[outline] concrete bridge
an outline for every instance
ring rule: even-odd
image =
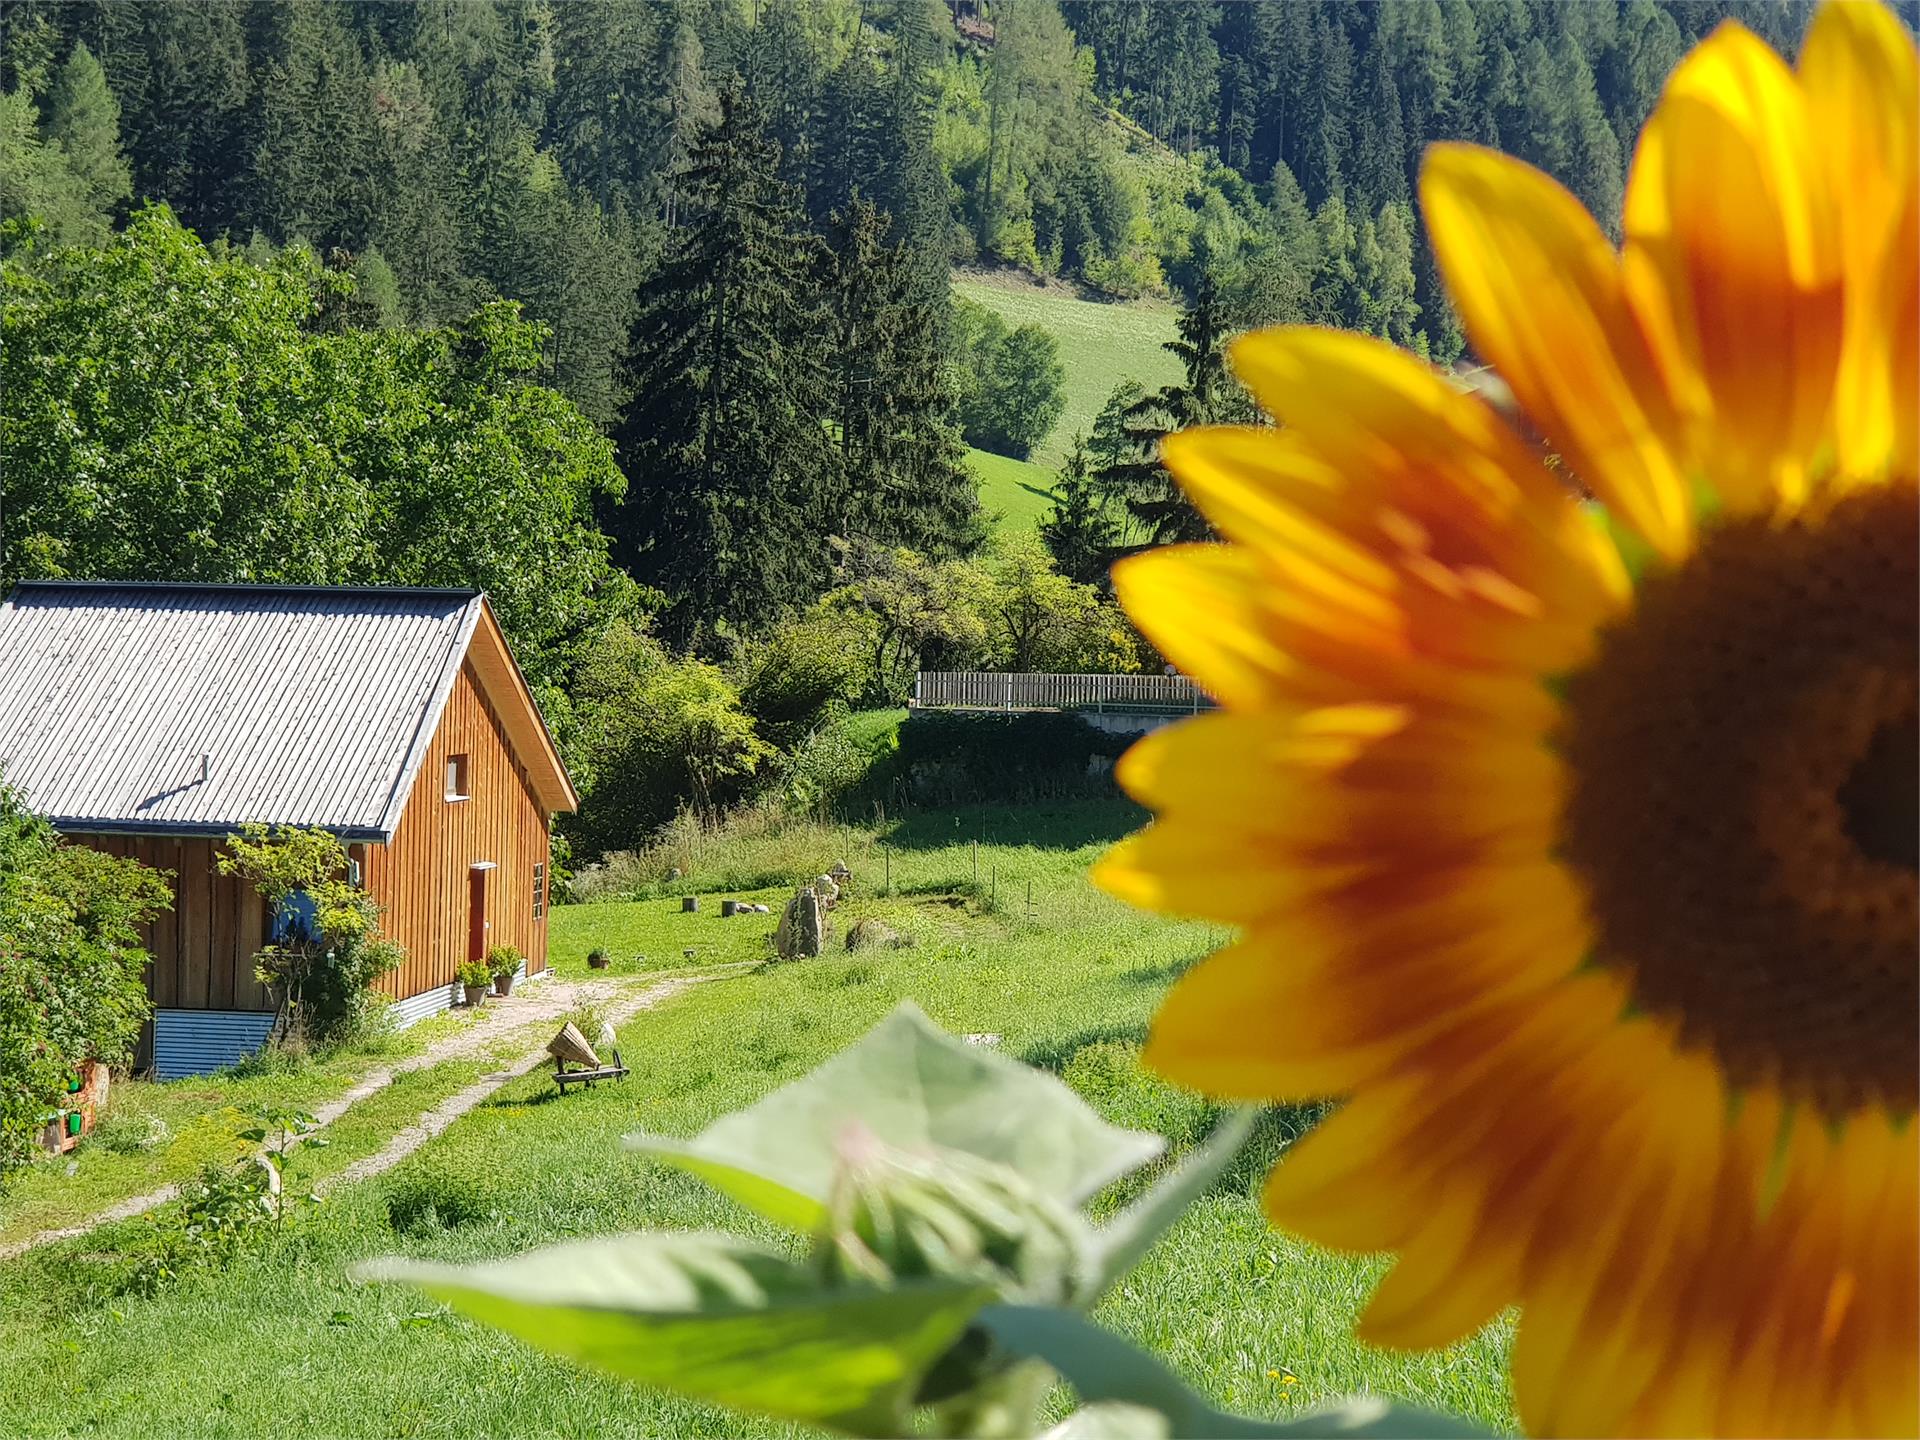
[[[1126,674],[1056,674],[1021,672],[919,672],[910,703],[913,708],[976,711],[1069,711],[1093,727],[1115,733],[1144,733],[1217,704],[1185,676]]]

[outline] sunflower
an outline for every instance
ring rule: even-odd
[[[1275,1169],[1263,1197],[1273,1221],[1326,1246],[1396,1255],[1361,1322],[1365,1339],[1407,1348],[1446,1344],[1518,1304],[1511,1377],[1520,1418],[1535,1433],[1916,1433],[1920,880],[1916,880],[1920,499],[1916,495],[1916,53],[1886,10],[1838,3],[1817,15],[1795,72],[1743,27],[1724,25],[1676,69],[1636,148],[1618,251],[1566,190],[1514,159],[1460,144],[1430,150],[1420,188],[1431,239],[1468,333],[1555,459],[1484,401],[1383,342],[1321,329],[1280,328],[1238,342],[1236,370],[1281,428],[1202,428],[1169,439],[1163,459],[1227,543],[1155,550],[1115,570],[1123,602],[1159,646],[1221,700],[1221,710],[1145,738],[1122,761],[1121,780],[1158,818],[1102,862],[1102,883],[1135,903],[1234,924],[1240,937],[1178,982],[1155,1020],[1148,1060],[1170,1077],[1225,1097],[1342,1097],[1340,1109]]]

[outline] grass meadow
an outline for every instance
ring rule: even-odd
[[[345,1276],[351,1262],[391,1252],[459,1261],[507,1255],[567,1237],[646,1227],[718,1227],[775,1239],[774,1231],[694,1179],[621,1151],[620,1137],[638,1129],[686,1135],[807,1071],[910,997],[951,1031],[998,1033],[1003,1051],[1054,1070],[1112,1120],[1165,1133],[1178,1153],[1207,1131],[1212,1108],[1140,1070],[1137,1048],[1166,985],[1226,938],[1217,928],[1144,917],[1095,892],[1084,877],[1090,861],[1143,816],[1118,801],[913,814],[884,828],[771,827],[698,855],[687,885],[709,898],[687,915],[673,893],[554,910],[551,949],[560,974],[584,973],[588,949],[609,949],[615,974],[670,970],[762,956],[772,917],[719,917],[717,899],[742,880],[771,900],[791,881],[844,857],[856,876],[834,926],[877,915],[912,945],[760,967],[697,985],[627,1024],[620,1038],[631,1079],[560,1098],[542,1071],[509,1085],[387,1176],[342,1188],[227,1269],[192,1272],[148,1298],[124,1288],[143,1221],[114,1227],[0,1265],[0,1413],[8,1436],[737,1436],[787,1435],[793,1429],[652,1393],[543,1357],[404,1288],[355,1286]],[[1100,1308],[1097,1318],[1154,1350],[1224,1407],[1284,1417],[1360,1392],[1381,1393],[1510,1429],[1505,1322],[1443,1352],[1403,1356],[1364,1349],[1350,1331],[1380,1262],[1325,1253],[1269,1230],[1254,1203],[1263,1168],[1316,1118],[1308,1110],[1274,1113],[1256,1145]],[[348,1112],[325,1155],[365,1150]],[[384,1108],[354,1123],[370,1133],[399,1122]]]
[[[1009,326],[1035,322],[1058,339],[1065,376],[1065,410],[1049,435],[1031,457],[1050,477],[1069,450],[1075,434],[1090,435],[1095,418],[1116,385],[1131,378],[1149,389],[1181,380],[1183,372],[1178,360],[1160,346],[1175,337],[1178,312],[1165,302],[1110,302],[1083,298],[1061,284],[1036,285],[1031,278],[1013,271],[962,271],[953,276],[954,293],[996,311]]]
[[[1054,471],[1040,465],[968,447],[965,463],[978,480],[981,507],[992,519],[995,530],[1014,533],[1036,531],[1052,508]]]

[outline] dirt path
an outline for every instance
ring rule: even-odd
[[[421,1053],[376,1069],[348,1090],[314,1109],[316,1135],[356,1104],[392,1084],[397,1077],[455,1059],[467,1058],[516,1043],[524,1047],[499,1069],[457,1092],[404,1128],[374,1155],[355,1162],[317,1187],[322,1190],[375,1175],[400,1162],[500,1088],[550,1058],[544,1047],[552,1037],[547,1025],[581,1004],[596,1003],[615,1025],[693,986],[744,969],[745,965],[718,967],[698,975],[671,977],[634,989],[628,980],[546,980],[520,986],[511,996],[494,998],[472,1024],[435,1042]],[[0,1262],[46,1244],[85,1234],[100,1226],[132,1218],[178,1198],[180,1185],[171,1184],[104,1208],[78,1225],[44,1230],[0,1247]]]
[[[344,1170],[314,1186],[316,1193],[324,1194],[338,1186],[370,1178],[398,1164],[505,1085],[552,1059],[544,1046],[553,1037],[543,1028],[539,1045],[445,1099],[397,1133],[375,1154],[350,1163]],[[652,1008],[692,986],[720,976],[706,975],[665,980],[605,1009],[609,1021],[617,1027],[634,1014]],[[571,1006],[560,1008],[547,1018],[556,1018]]]

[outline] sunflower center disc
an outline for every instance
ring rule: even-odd
[[[1770,1083],[1838,1118],[1868,1105],[1910,1112],[1920,1096],[1920,609],[1920,498],[1910,483],[1855,494],[1788,522],[1740,521],[1711,530],[1689,561],[1642,584],[1632,616],[1602,637],[1597,661],[1570,682],[1561,746],[1573,778],[1562,821],[1562,853],[1589,891],[1597,960],[1628,973],[1638,1008],[1677,1021],[1684,1041],[1711,1049],[1734,1085]]]

